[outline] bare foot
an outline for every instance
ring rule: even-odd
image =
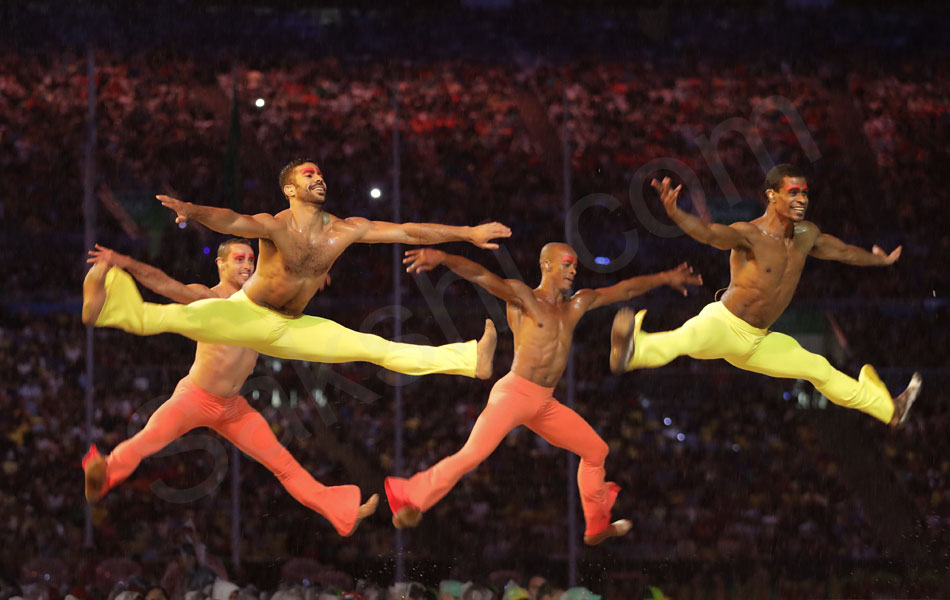
[[[918,397],[922,384],[922,378],[919,372],[914,372],[906,389],[898,397],[894,399],[894,414],[888,426],[896,428],[903,424],[912,406]]]
[[[379,501],[379,497],[378,494],[373,494],[368,500],[359,507],[356,522],[351,530],[345,537],[349,537],[355,532],[362,520],[375,513],[377,509]]]
[[[87,502],[94,503],[98,501],[104,494],[104,486],[106,478],[106,460],[98,451],[94,443],[83,459],[82,466],[85,473],[85,494]]]
[[[83,293],[82,322],[88,326],[94,326],[103,307],[106,299],[105,280],[106,275],[111,267],[109,264],[100,262],[94,264],[87,274],[83,284]]]
[[[599,544],[609,538],[623,536],[631,530],[633,524],[628,520],[624,519],[613,522],[603,531],[597,534],[584,536],[584,543],[590,546],[594,546]]]
[[[626,307],[619,310],[614,319],[611,332],[611,346],[609,364],[611,372],[618,375],[624,373],[634,354],[635,348],[634,344],[636,335],[639,331],[645,311],[636,312],[630,308]]]
[[[494,325],[492,319],[486,319],[484,332],[477,344],[477,355],[476,378],[484,380],[490,378],[492,374],[492,369],[493,357],[497,342],[497,333]]]
[[[412,528],[417,526],[421,520],[422,513],[419,509],[409,506],[404,506],[394,513],[392,519],[392,523],[396,529]]]

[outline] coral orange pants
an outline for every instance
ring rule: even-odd
[[[134,436],[118,445],[107,458],[106,490],[127,478],[145,457],[157,452],[193,428],[208,427],[222,435],[246,454],[268,468],[294,498],[304,505],[327,518],[341,536],[349,534],[355,525],[360,501],[359,487],[352,485],[327,487],[313,479],[278,441],[264,418],[239,395],[229,398],[218,397],[207,392],[185,377],[178,384],[172,397],[156,410],[144,428]]]
[[[459,452],[444,459],[429,469],[406,479],[391,477],[386,479],[386,490],[393,513],[407,505],[426,511],[446,495],[462,476],[473,470],[490,455],[510,431],[523,424],[553,445],[573,452],[581,457],[577,478],[586,525],[585,536],[600,533],[609,526],[611,509],[620,490],[615,483],[605,481],[604,461],[608,453],[608,446],[584,419],[552,397],[553,388],[543,387],[511,372],[494,384],[486,407],[480,415],[467,441]]]

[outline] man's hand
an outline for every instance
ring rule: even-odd
[[[410,264],[406,269],[408,273],[419,273],[431,270],[442,263],[446,255],[445,252],[431,248],[424,248],[420,249],[407,250],[402,264]]]
[[[668,278],[667,285],[678,291],[682,292],[683,297],[687,295],[687,285],[693,285],[698,286],[703,284],[701,274],[694,273],[692,268],[688,264],[684,262],[674,269],[667,271],[666,274]]]
[[[883,258],[883,265],[890,265],[896,262],[900,256],[902,250],[902,246],[899,246],[893,250],[889,255],[883,249],[876,245],[874,245],[872,249],[872,254]]]
[[[667,213],[669,214],[676,210],[676,205],[679,194],[682,188],[682,184],[673,189],[671,186],[671,179],[667,177],[660,182],[655,179],[651,180],[651,186],[656,190]]]
[[[177,217],[176,218],[175,223],[181,223],[187,221],[189,217],[188,207],[190,207],[190,203],[181,201],[166,195],[157,195],[156,197],[162,204],[164,206],[176,212]]]
[[[111,266],[115,266],[126,269],[131,260],[127,255],[125,255],[95,243],[95,249],[88,252],[89,256],[86,263],[104,263]]]
[[[497,238],[509,238],[512,234],[511,229],[501,223],[495,222],[484,224],[472,228],[471,236],[469,241],[480,248],[485,249],[496,249],[500,246],[496,243],[491,243],[490,240]]]

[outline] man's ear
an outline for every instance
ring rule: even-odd
[[[283,191],[286,197],[290,198],[291,197],[295,196],[295,189],[293,184],[287,184],[283,186]]]

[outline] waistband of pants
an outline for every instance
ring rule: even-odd
[[[178,384],[187,387],[191,391],[212,400],[219,402],[228,402],[240,397],[240,392],[231,397],[224,397],[218,396],[207,391],[195,383],[192,379],[190,375],[187,375],[180,380]]]
[[[711,311],[718,317],[726,321],[731,325],[750,334],[759,335],[765,335],[770,331],[766,328],[759,328],[752,325],[742,319],[731,312],[721,301],[708,304],[707,308]]]
[[[504,384],[513,386],[527,394],[544,394],[548,396],[553,395],[554,387],[548,387],[542,386],[523,377],[517,374],[513,371],[509,371],[506,375],[499,379],[496,385],[500,384],[504,381]]]

